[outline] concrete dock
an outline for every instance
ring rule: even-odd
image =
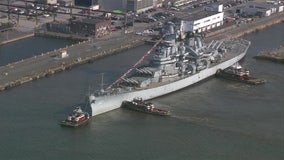
[[[284,46],[281,46],[275,50],[264,52],[259,53],[258,55],[253,58],[257,58],[255,59],[269,60],[275,62],[277,62],[284,63]]]
[[[113,38],[113,37],[93,41],[90,39],[86,41],[77,44],[39,55],[0,67],[0,91],[1,91],[38,79],[49,76],[56,73],[69,69],[78,65],[91,62],[99,58],[115,54],[127,49],[132,48],[136,46],[144,44],[145,40],[143,36],[139,36],[134,34],[129,34]],[[250,23],[239,26],[230,26],[230,28],[224,28],[207,34],[206,42],[209,42],[214,39],[237,38],[243,35],[251,33],[257,31],[274,24],[279,23],[284,21],[284,13],[279,13],[268,17],[258,19]],[[69,56],[65,58],[55,58],[64,50],[66,50]]]
[[[100,58],[115,54],[133,47],[144,44],[143,37],[139,36],[131,35],[133,36],[125,36],[118,38],[112,39],[108,39],[97,41],[95,43],[91,40],[80,42],[77,44],[49,52],[26,59],[0,67],[0,91],[1,91],[35,80],[60,72],[85,63],[89,63],[99,58]],[[58,58],[62,51],[67,50],[68,57],[62,58]]]
[[[216,31],[207,33],[205,41],[208,43],[212,41],[214,39],[232,39],[239,38],[239,37],[259,31],[275,24],[276,24],[284,22],[284,14],[283,12],[279,12],[281,13],[274,14],[268,17],[260,18],[256,18],[252,21],[246,24],[236,25],[234,25],[217,30]]]

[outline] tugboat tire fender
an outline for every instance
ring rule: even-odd
[[[216,74],[219,74],[222,70],[223,69],[218,69],[216,72]]]

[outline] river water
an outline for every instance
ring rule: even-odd
[[[99,60],[91,64],[87,64],[59,74],[23,85],[19,87],[0,93],[0,124],[1,128],[0,137],[0,151],[1,159],[10,160],[66,159],[73,160],[81,159],[90,160],[98,159],[106,160],[147,159],[164,160],[181,159],[179,160],[190,159],[243,160],[250,159],[265,160],[269,159],[278,160],[284,159],[284,66],[273,62],[256,60],[251,58],[261,51],[275,49],[284,43],[284,24],[282,23],[243,38],[253,41],[241,65],[250,70],[252,75],[268,80],[266,84],[258,86],[253,86],[212,77],[180,91],[152,100],[156,105],[171,111],[172,116],[168,118],[138,113],[123,109],[118,109],[92,118],[89,124],[78,129],[63,128],[58,125],[60,121],[64,119],[77,103],[82,103],[90,87],[100,89],[101,73],[104,73],[104,83],[109,84],[115,80],[142,56],[151,46],[143,46],[126,51],[125,53]],[[21,52],[20,48],[12,47],[8,51],[16,49],[12,52]],[[32,40],[35,44],[29,47],[31,53],[38,40]]]
[[[44,53],[57,49],[67,47],[65,46],[70,45],[76,43],[76,41],[65,40],[50,38],[34,37],[26,39],[22,40],[21,40],[1,46],[0,44],[0,66],[27,58]]]

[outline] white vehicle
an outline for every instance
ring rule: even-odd
[[[50,17],[50,14],[46,13],[45,14],[44,12],[43,17]]]
[[[91,7],[90,5],[90,10],[99,10],[99,5],[92,5]]]

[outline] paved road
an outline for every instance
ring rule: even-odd
[[[237,38],[244,35],[244,34],[248,34],[253,32],[257,30],[257,29],[260,30],[267,27],[279,22],[284,21],[284,12],[282,12],[280,13],[274,14],[268,17],[254,19],[254,21],[247,24],[235,25],[230,26],[230,27],[215,31],[215,32],[207,34],[209,36],[206,38],[206,42],[209,42],[213,40],[214,39],[236,38]]]

